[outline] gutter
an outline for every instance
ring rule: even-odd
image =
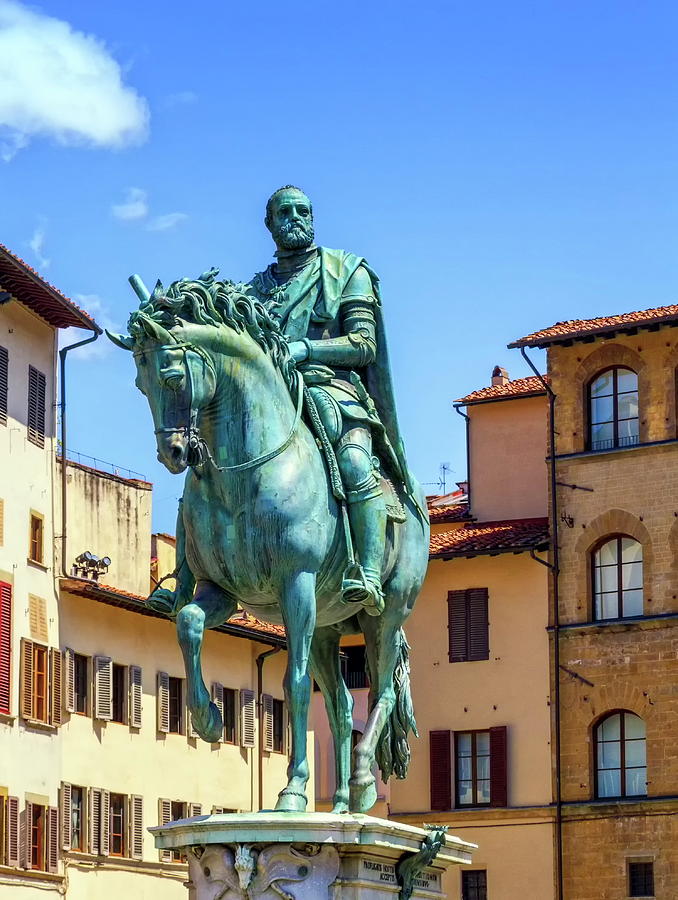
[[[466,420],[466,449],[467,479],[467,504],[469,512],[469,517],[471,514],[471,496],[472,486],[470,466],[470,418],[468,414],[461,411],[461,407],[468,405],[463,403],[453,403],[454,411]]]
[[[92,336],[63,348],[59,352],[60,361],[61,419],[60,437],[61,445],[61,459],[62,463],[61,478],[61,572],[64,577],[69,577],[70,573],[66,570],[67,560],[67,451],[67,426],[66,403],[66,357],[68,352],[93,342],[102,334],[102,330],[94,323],[92,330]]]
[[[263,776],[264,730],[263,685],[263,666],[267,658],[280,652],[281,646],[273,648],[258,655],[256,659],[257,673],[257,695],[259,727],[258,742],[258,803],[260,812],[263,807],[263,797],[264,793]]]

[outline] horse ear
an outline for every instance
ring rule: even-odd
[[[172,334],[161,325],[149,317],[144,315],[138,318],[146,334],[151,338],[161,344],[171,344],[177,342]]]
[[[125,335],[121,335],[110,332],[107,328],[105,332],[109,339],[120,348],[132,351],[134,347],[135,341],[131,336]]]
[[[164,293],[164,287],[160,279],[158,279],[155,285],[151,295],[151,299],[156,299]]]

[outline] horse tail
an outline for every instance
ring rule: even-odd
[[[387,782],[392,773],[399,779],[405,779],[408,770],[411,754],[409,743],[409,735],[410,731],[418,735],[411,694],[409,652],[409,645],[402,627],[395,636],[398,643],[397,658],[393,678],[395,701],[392,711],[383,728],[376,747],[375,757],[381,771],[383,781]]]

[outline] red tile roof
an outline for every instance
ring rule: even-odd
[[[90,598],[106,604],[120,607],[135,612],[167,621],[168,617],[146,605],[146,598],[110,585],[79,578],[71,577],[61,579],[62,588],[72,594]],[[286,636],[284,626],[268,623],[257,619],[243,610],[239,610],[227,622],[213,630],[233,635],[246,637],[252,640],[260,640],[265,643],[285,644]]]
[[[34,269],[0,243],[0,288],[11,293],[18,300],[55,327],[64,328],[71,326],[90,329],[101,333],[101,329],[93,318],[52,285],[43,279]]]
[[[544,347],[553,343],[582,339],[593,336],[622,331],[632,331],[640,327],[651,327],[666,324],[678,324],[678,305],[668,306],[585,320],[571,320],[557,323],[552,326],[519,339],[507,346],[511,348],[529,346]]]
[[[544,395],[546,392],[538,376],[530,376],[514,380],[502,385],[493,385],[475,391],[461,398],[455,402],[469,405],[498,399],[502,399]],[[548,376],[543,377],[548,381]]]
[[[428,509],[431,523],[440,523],[462,521],[470,517],[468,503],[458,503],[456,504],[450,504],[439,506],[429,504]]]
[[[549,542],[548,518],[531,518],[514,520],[480,523],[468,523],[464,527],[430,536],[430,558],[472,557],[478,555],[492,555],[509,552],[520,552],[536,548],[544,548]]]

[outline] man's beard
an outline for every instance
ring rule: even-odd
[[[272,235],[277,246],[287,250],[296,250],[308,248],[313,243],[314,237],[314,231],[313,222],[309,221],[307,225],[301,222],[294,222],[286,223],[274,230]]]

